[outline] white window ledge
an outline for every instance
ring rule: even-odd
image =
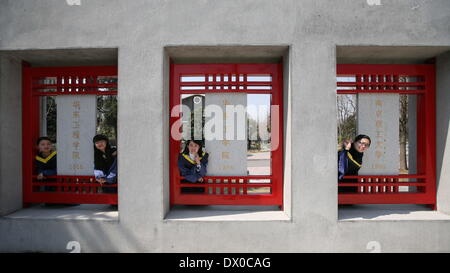
[[[172,208],[166,217],[164,221],[290,221],[290,217],[285,212],[280,210],[278,206],[200,206],[183,206],[179,205]]]
[[[339,206],[338,213],[338,218],[340,222],[353,221],[422,221],[450,221],[450,215],[438,211],[434,211],[423,205],[400,205],[355,205]]]
[[[3,219],[26,220],[87,220],[110,221],[118,221],[119,219],[117,209],[112,207],[109,205],[98,205],[82,204],[84,205],[70,206],[50,206],[38,205],[28,208],[22,209],[6,216],[2,217]]]

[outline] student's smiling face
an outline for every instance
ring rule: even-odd
[[[104,152],[106,148],[106,146],[107,144],[105,140],[100,140],[96,142],[95,143],[96,148]]]
[[[361,139],[354,144],[356,144],[355,147],[356,150],[361,153],[365,152],[370,146],[370,140],[366,138],[363,138]]]
[[[193,154],[197,154],[199,150],[200,147],[201,146],[192,141],[190,141],[188,146],[189,152],[189,153]]]
[[[48,154],[52,151],[53,147],[52,143],[50,141],[46,140],[41,140],[38,145],[38,148],[39,152]]]

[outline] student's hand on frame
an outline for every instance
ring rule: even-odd
[[[37,179],[39,180],[43,180],[45,178],[43,174],[44,173],[40,173],[37,175]]]
[[[343,148],[346,150],[349,150],[351,148],[351,144],[352,144],[351,140],[344,140],[342,146],[343,144]]]
[[[95,180],[97,181],[97,182],[103,185],[106,181],[107,180],[103,178],[99,178]]]
[[[200,182],[203,182],[203,178],[200,178],[196,181]]]

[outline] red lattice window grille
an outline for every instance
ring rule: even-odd
[[[262,94],[270,95],[270,106],[277,106],[278,115],[271,115],[271,139],[277,141],[277,145],[273,145],[270,153],[271,173],[267,175],[225,176],[206,176],[203,183],[190,183],[188,187],[199,187],[204,189],[204,193],[198,194],[182,193],[181,188],[187,185],[180,183],[181,179],[177,164],[178,155],[181,151],[181,141],[171,136],[170,141],[170,189],[171,205],[277,205],[282,206],[283,197],[283,136],[283,114],[282,104],[283,98],[282,75],[282,68],[280,64],[171,64],[170,83],[170,107],[172,114],[170,118],[170,128],[181,119],[181,110],[173,111],[174,107],[180,107],[183,94],[231,93]]]
[[[101,96],[108,95],[117,95],[117,66],[60,67],[50,67],[42,68],[23,66],[22,106],[22,145],[23,189],[23,201],[25,206],[31,203],[65,203],[88,204],[117,204],[117,194],[99,192],[99,187],[117,187],[117,185],[103,186],[95,182],[94,176],[49,176],[47,182],[39,181],[33,173],[34,167],[34,158],[36,154],[35,142],[40,135],[40,112],[39,101],[42,96],[93,95]],[[42,187],[53,187],[55,191],[42,191]]]
[[[357,179],[356,183],[339,183],[338,187],[357,187],[357,193],[339,193],[338,198],[339,204],[425,204],[436,208],[436,148],[435,93],[435,65],[386,65],[354,64],[339,64],[337,68],[337,94],[386,93],[395,93],[416,96],[417,127],[416,136],[417,140],[416,147],[417,154],[416,163],[417,172],[413,174],[393,175],[373,175],[347,176],[344,178]],[[415,187],[415,191],[402,192],[401,187]],[[352,81],[342,80],[349,77],[356,79]]]

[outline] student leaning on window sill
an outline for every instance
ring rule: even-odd
[[[110,146],[109,140],[106,136],[98,134],[93,138],[94,146],[94,173],[96,181],[101,184],[111,185],[117,183],[117,153],[116,149]],[[102,189],[104,193],[117,193],[117,188],[111,187],[103,187]]]
[[[179,154],[178,161],[178,166],[180,173],[180,175],[185,178],[180,183],[190,183],[203,182],[203,177],[206,176],[207,171],[208,159],[209,154],[202,150],[202,141],[196,140],[189,140],[186,144],[185,148],[182,153]],[[197,193],[203,193],[205,188],[197,187],[183,187],[181,192],[188,193],[186,192]]]
[[[343,176],[354,176],[358,175],[359,169],[361,168],[363,161],[362,162],[363,156],[365,151],[370,147],[371,141],[370,137],[365,135],[358,135],[354,140],[354,142],[348,141],[349,140],[343,142],[342,149],[338,154],[338,183],[353,183],[358,182],[354,179],[347,179]],[[339,187],[339,192],[356,192],[357,187]]]

